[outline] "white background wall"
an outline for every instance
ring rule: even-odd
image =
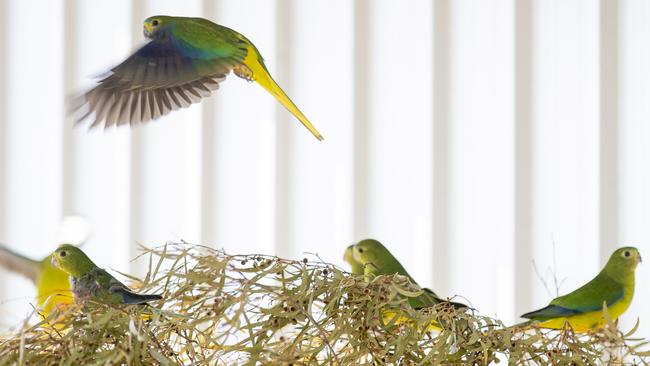
[[[29,255],[44,256],[56,246],[54,233],[63,214],[83,214],[91,220],[94,234],[85,248],[102,266],[141,274],[138,264],[128,261],[137,253],[136,243],[155,245],[179,239],[221,247],[232,253],[265,252],[298,259],[309,251],[342,266],[342,250],[353,241],[370,236],[381,239],[420,282],[445,295],[461,294],[481,311],[512,323],[523,312],[545,305],[552,298],[535,272],[532,260],[548,281],[553,271],[562,282],[560,292],[571,290],[594,276],[616,246],[634,245],[650,256],[650,22],[650,4],[646,1],[480,0],[393,1],[295,0],[162,1],[0,0],[0,240]],[[240,31],[257,44],[275,78],[326,137],[320,144],[260,87],[231,76],[210,100],[146,126],[87,132],[84,128],[72,128],[64,112],[65,96],[89,86],[93,77],[122,60],[143,40],[141,22],[147,15],[162,14],[204,16]],[[29,310],[25,305],[33,294],[26,281],[0,271],[1,325],[15,325]],[[637,272],[639,287],[631,310],[622,318],[626,330],[641,316],[643,335],[650,335],[648,269],[643,264]]]

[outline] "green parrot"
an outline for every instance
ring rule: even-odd
[[[41,260],[33,260],[17,253],[0,244],[0,265],[8,270],[22,275],[33,282],[37,290],[37,301],[39,309],[39,314],[46,318],[55,308],[62,309],[74,301],[70,290],[70,286],[67,273],[55,268],[51,263],[51,256],[48,256]]]
[[[82,304],[88,300],[92,300],[103,303],[110,304],[144,304],[149,302],[162,299],[162,296],[154,294],[151,295],[134,293],[127,287],[104,270],[96,266],[83,251],[76,247],[68,244],[65,244],[58,247],[52,255],[52,260],[53,264],[68,274],[70,279],[71,289],[74,299],[77,304]]]
[[[583,332],[602,327],[606,323],[603,312],[604,304],[606,304],[609,317],[614,321],[627,310],[633,298],[635,282],[635,271],[637,264],[641,262],[641,255],[635,247],[624,247],[615,251],[610,257],[606,265],[597,276],[585,285],[566,295],[558,297],[551,301],[549,305],[541,309],[524,314],[520,317],[532,320],[516,326],[535,324],[542,328],[563,329],[567,323],[577,332]]]
[[[355,245],[353,244],[347,247],[344,254],[344,260],[350,265],[351,269],[351,273],[354,275],[360,275],[364,274],[364,266],[360,263],[354,258],[353,250]]]
[[[151,16],[144,21],[144,35],[150,41],[113,69],[92,89],[85,93],[77,100],[73,110],[80,111],[87,105],[86,111],[78,119],[79,123],[94,112],[94,119],[90,127],[100,125],[105,120],[105,127],[129,123],[131,125],[156,119],[174,110],[187,107],[212,94],[231,71],[240,78],[258,83],[273,96],[307,128],[320,141],[322,136],[271,77],[257,48],[244,36],[236,31],[202,18],[163,16]]]
[[[373,239],[364,239],[352,247],[353,255],[355,260],[363,266],[364,275],[373,276],[399,274],[408,278],[412,283],[417,285],[417,282],[412,278],[401,264],[388,250],[385,246],[378,241]],[[433,306],[443,302],[448,303],[457,309],[463,308],[467,308],[467,305],[442,299],[429,289],[423,288],[424,293],[415,298],[409,298],[410,304],[415,310]]]

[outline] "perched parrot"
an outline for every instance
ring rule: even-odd
[[[399,274],[408,278],[412,283],[417,285],[417,283],[408,273],[396,258],[389,252],[387,248],[378,241],[373,239],[365,239],[356,244],[353,249],[354,259],[363,266],[365,275],[370,276]],[[449,303],[456,309],[468,307],[466,305],[442,299],[431,290],[424,288],[424,293],[417,297],[413,298],[409,298],[410,305],[415,309],[430,307],[443,302]]]
[[[353,260],[363,267],[363,273],[369,278],[373,276],[398,274],[407,277],[412,284],[417,284],[395,257],[378,241],[372,239],[366,239],[361,241],[352,247]],[[441,303],[446,303],[457,309],[467,308],[466,305],[441,299],[434,292],[427,288],[423,288],[423,293],[416,297],[409,297],[408,302],[413,309],[419,310],[431,307]],[[385,323],[392,322],[397,314],[394,310],[387,310],[382,313],[382,317]],[[429,330],[441,330],[440,325],[436,322],[430,322],[425,329]],[[399,317],[393,322],[396,324],[411,323],[411,320],[405,317]]]
[[[271,77],[257,48],[244,36],[236,31],[201,18],[162,16],[151,16],[144,21],[144,36],[151,40],[123,62],[114,68],[92,89],[82,95],[72,109],[81,111],[86,104],[88,109],[77,120],[82,121],[91,114],[95,114],[91,127],[105,122],[105,127],[129,123],[133,124],[154,120],[174,110],[187,107],[210,95],[232,70],[238,77],[251,81],[256,81],[273,96],[290,112],[320,141],[323,137]]]
[[[24,276],[32,281],[36,287],[37,291],[37,303],[39,308],[39,312],[43,317],[47,317],[55,308],[63,308],[74,301],[70,289],[70,285],[67,274],[59,269],[55,268],[51,263],[51,255],[39,261],[31,259],[16,253],[4,246],[0,245],[0,266]]]
[[[77,304],[81,304],[88,300],[92,300],[103,303],[110,304],[143,304],[153,301],[162,299],[162,296],[153,294],[154,295],[138,294],[133,292],[127,287],[104,270],[96,266],[83,251],[72,245],[64,244],[57,248],[52,255],[52,260],[53,264],[68,274],[70,279],[71,289],[74,299]]]
[[[633,297],[635,282],[635,271],[637,264],[641,262],[641,255],[635,247],[623,247],[614,252],[601,272],[592,280],[578,289],[566,295],[558,297],[551,301],[549,305],[541,309],[524,314],[520,317],[532,320],[516,326],[535,324],[542,328],[561,329],[568,323],[576,332],[582,332],[601,327],[606,323],[603,312],[603,304],[607,304],[607,311],[610,318],[615,320],[628,309]]]
[[[354,244],[347,247],[344,254],[344,260],[350,265],[351,269],[351,273],[354,275],[360,275],[364,274],[364,268],[362,264],[357,261],[354,257],[353,251],[355,246]]]

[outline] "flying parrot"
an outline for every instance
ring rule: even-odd
[[[133,292],[125,285],[116,279],[103,269],[97,267],[85,253],[75,246],[65,244],[58,247],[52,255],[52,263],[59,268],[68,274],[70,279],[71,289],[75,302],[80,305],[89,300],[109,304],[145,304],[149,302],[162,299],[162,296],[153,294],[138,294]]]
[[[78,119],[78,123],[94,113],[94,118],[91,127],[104,123],[105,127],[127,123],[131,125],[156,119],[174,110],[187,107],[211,95],[231,71],[240,78],[258,83],[273,96],[307,128],[320,141],[322,136],[273,79],[267,69],[260,53],[250,40],[236,31],[201,18],[162,16],[151,16],[144,21],[144,36],[151,40],[111,71],[96,86],[79,97],[72,110],[79,111],[88,106]]]
[[[399,274],[408,278],[410,282],[417,285],[417,282],[412,278],[401,264],[388,250],[385,246],[378,241],[373,239],[365,239],[356,244],[353,249],[353,253],[354,259],[362,265],[366,276],[373,276]],[[420,309],[433,306],[443,302],[451,304],[456,309],[468,307],[466,305],[442,299],[429,289],[423,288],[424,293],[417,297],[409,298],[409,302],[414,309]]]
[[[603,312],[605,303],[610,319],[615,320],[628,309],[633,297],[635,282],[635,271],[637,264],[641,262],[641,255],[635,247],[624,247],[615,251],[610,257],[606,265],[597,276],[585,285],[570,293],[556,298],[547,306],[541,309],[524,314],[520,317],[532,320],[515,326],[534,324],[542,328],[561,329],[568,323],[576,332],[582,332],[601,327],[606,323]]]
[[[70,286],[67,274],[51,265],[51,256],[48,256],[41,260],[33,260],[17,253],[4,246],[0,245],[0,265],[10,271],[18,273],[32,281],[36,287],[37,291],[37,302],[39,309],[39,314],[46,318],[55,308],[63,309],[67,305],[73,302],[73,298],[70,290]]]

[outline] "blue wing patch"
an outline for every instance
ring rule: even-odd
[[[555,305],[550,305],[546,307],[532,312],[530,312],[522,315],[521,317],[524,318],[538,320],[544,320],[581,314],[583,312],[576,310],[567,308]]]

